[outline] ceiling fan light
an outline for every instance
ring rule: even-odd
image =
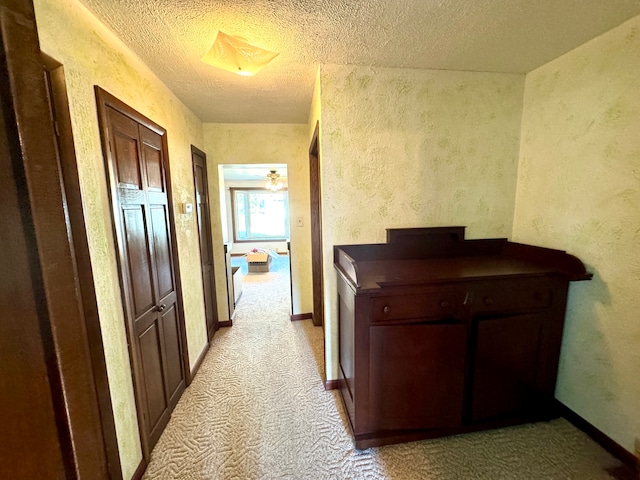
[[[283,188],[283,183],[278,180],[280,176],[276,170],[271,170],[269,174],[267,174],[267,181],[265,185],[266,189],[274,192],[278,191]]]
[[[223,69],[230,72],[245,76],[250,76],[255,74],[275,58],[279,53],[273,52],[253,45],[240,38],[228,35],[219,31],[210,50],[200,60],[215,67]]]

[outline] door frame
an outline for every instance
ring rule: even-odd
[[[319,121],[317,121],[310,145],[309,150],[310,194],[311,226],[312,279],[313,293],[313,313],[312,318],[314,326],[323,326],[324,331],[324,287],[323,264],[322,219],[321,196],[321,174],[319,152]]]
[[[79,290],[85,322],[94,380],[99,406],[101,423],[109,469],[110,478],[121,479],[122,475],[120,458],[108,377],[92,267],[91,263],[77,164],[64,70],[63,64],[42,52],[49,93],[50,108],[52,113],[59,160],[59,167],[65,195],[72,235],[72,241],[79,282]]]
[[[111,223],[114,242],[118,237],[118,223],[115,215],[119,208],[119,202],[115,177],[111,172],[110,159],[108,108],[113,109],[151,130],[161,136],[168,205],[172,256],[176,289],[176,303],[178,307],[178,327],[182,352],[181,359],[181,366],[185,380],[185,388],[190,384],[192,379],[189,364],[182,286],[177,248],[170,167],[168,152],[167,133],[165,129],[120,100],[97,85],[94,88],[96,99],[99,125],[111,214]],[[135,340],[135,336],[125,312],[125,328],[127,337],[138,424],[145,467],[149,460],[151,450],[149,439],[145,433],[148,429],[146,424],[147,420],[143,414],[143,406],[140,397],[142,372],[131,346]],[[126,309],[127,302],[125,296],[125,280],[122,275],[123,267],[121,260],[122,256],[120,252],[116,256],[123,310]],[[116,251],[121,247],[116,240]]]
[[[11,307],[20,313],[0,323],[1,337],[7,339],[0,354],[6,361],[0,362],[0,374],[15,385],[8,394],[1,413],[19,421],[20,430],[5,429],[0,435],[5,446],[9,445],[13,465],[33,467],[11,472],[11,478],[23,479],[31,471],[38,471],[46,476],[105,479],[110,478],[93,375],[79,280],[67,211],[67,201],[61,180],[53,125],[49,116],[48,99],[32,1],[6,0],[0,9],[0,84],[2,119],[0,123],[7,134],[5,138],[10,157],[1,159],[8,186],[4,191],[12,201],[0,203],[6,233],[16,242],[8,242],[2,252],[2,262],[10,263],[15,272],[12,284],[20,287],[20,295],[14,296]]]
[[[195,156],[201,156],[204,162],[204,168],[203,187],[207,193],[208,211],[208,216],[204,217],[204,223],[203,227],[209,229],[209,241],[207,246],[212,263],[212,275],[213,279],[212,283],[213,291],[211,292],[213,296],[212,299],[213,331],[210,331],[207,324],[206,311],[206,298],[205,301],[205,323],[207,330],[207,337],[209,344],[212,340],[215,333],[219,328],[219,321],[215,277],[215,268],[211,222],[211,212],[210,193],[208,181],[208,170],[206,156],[204,152],[193,145],[191,145],[192,162],[194,179],[194,198],[197,193],[196,176],[196,167]],[[202,248],[199,218],[199,214],[197,210],[198,206],[198,202],[196,197],[196,219],[198,227],[199,243],[200,249]],[[205,285],[204,277],[203,279],[203,290]]]

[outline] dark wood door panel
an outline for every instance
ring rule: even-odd
[[[164,183],[161,152],[156,148],[145,143],[143,143],[143,147],[142,149],[146,171],[147,187],[149,191],[153,191],[164,192]]]
[[[129,296],[134,317],[137,318],[155,305],[156,298],[154,294],[150,253],[148,247],[149,243],[147,234],[145,216],[142,206],[126,207],[122,211],[122,221],[124,233],[126,240],[126,254],[127,276],[129,280]]]
[[[128,188],[141,189],[143,188],[139,157],[138,132],[138,123],[110,108],[108,114],[111,125],[112,145],[112,149],[118,186],[121,188]]]
[[[215,292],[214,286],[212,282],[213,274],[213,269],[208,266],[203,266],[202,273],[204,285],[203,286],[206,292]],[[216,308],[216,304],[215,300],[212,295],[207,294],[205,297],[205,311],[212,311]]]
[[[151,223],[153,234],[153,243],[157,280],[157,290],[160,298],[165,297],[175,291],[174,279],[171,258],[171,249],[170,232],[168,222],[168,213],[164,205],[155,205],[150,208]]]
[[[144,382],[146,394],[146,409],[150,430],[153,430],[161,418],[168,406],[166,401],[165,390],[165,383],[163,371],[163,365],[161,353],[161,334],[157,322],[153,322],[138,338],[138,342],[144,375]]]
[[[385,429],[441,428],[457,426],[461,423],[463,408],[464,367],[466,343],[466,326],[461,324],[441,325],[411,325],[379,326],[371,328],[371,362],[370,395],[372,410],[369,424],[372,430]]]
[[[478,323],[473,386],[472,420],[479,420],[508,415],[527,410],[529,406],[534,405],[541,395],[536,385],[538,358],[542,329],[543,316],[539,315],[522,315],[481,320]]]
[[[185,386],[183,371],[180,367],[179,359],[181,358],[181,352],[179,348],[179,339],[178,320],[175,306],[167,308],[162,315],[161,320],[163,335],[163,351],[167,367],[166,370],[166,380],[167,398],[169,403],[175,403]]]

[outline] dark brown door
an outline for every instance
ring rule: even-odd
[[[313,310],[313,324],[321,327],[324,323],[323,262],[322,255],[323,251],[322,238],[321,203],[320,169],[319,158],[319,124],[317,124],[310,147],[309,153],[310,169],[310,196],[311,216],[312,266]]]
[[[110,104],[106,104],[101,109],[108,133],[107,166],[109,171],[124,304],[133,370],[134,383],[138,405],[143,443],[147,454],[156,443],[185,387],[182,335],[174,262],[166,172],[166,151],[162,131],[153,130]],[[99,90],[99,99],[109,94]]]
[[[213,252],[211,235],[210,212],[208,193],[208,184],[206,162],[206,155],[197,148],[192,146],[192,157],[194,173],[195,193],[200,245],[201,262],[204,293],[206,322],[207,328],[208,340],[211,341],[215,332],[218,328],[217,305],[215,298],[215,278],[213,262]]]

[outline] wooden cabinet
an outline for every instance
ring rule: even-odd
[[[569,281],[590,279],[580,260],[564,252],[511,243],[504,239],[465,240],[463,226],[429,229],[389,229],[387,244],[338,246],[333,250],[338,277],[339,333],[339,370],[342,396],[356,444],[360,448],[490,428],[552,417],[555,413],[553,399]]]

